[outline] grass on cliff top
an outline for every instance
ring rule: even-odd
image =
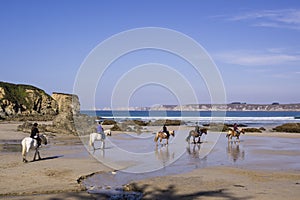
[[[24,106],[30,107],[31,102],[27,102],[28,92],[27,94],[26,90],[36,90],[40,93],[50,97],[51,96],[44,92],[46,91],[30,85],[20,84],[15,84],[3,82],[0,82],[0,87],[2,87],[4,89],[5,95],[3,99],[0,99],[0,100],[4,100],[5,99],[11,102],[26,105]]]

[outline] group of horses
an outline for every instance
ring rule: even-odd
[[[28,162],[26,158],[26,154],[28,153],[30,149],[34,149],[35,151],[33,161],[35,161],[37,155],[39,160],[41,159],[38,149],[39,149],[39,146],[36,140],[32,138],[28,137],[25,137],[21,142],[22,146],[22,150],[23,162]],[[95,152],[95,148],[94,144],[96,140],[101,141],[101,149],[105,149],[105,140],[106,136],[111,136],[111,130],[108,129],[101,133],[91,133],[89,136],[89,144],[93,149]],[[207,134],[207,128],[203,128],[198,132],[194,130],[191,130],[186,138],[186,142],[190,143],[190,138],[192,137],[193,138],[193,142],[194,144],[199,143],[201,143],[201,137],[203,134]],[[163,139],[166,139],[166,146],[168,143],[168,139],[169,141],[170,136],[175,136],[175,132],[174,130],[170,130],[168,135],[162,131],[155,133],[154,141],[158,146],[158,140],[161,144]],[[230,129],[226,135],[227,139],[228,137],[228,142],[232,141],[232,139],[234,136],[239,143],[239,137],[241,133],[245,134],[245,133],[244,129],[240,129],[239,131],[235,131],[231,129]],[[41,143],[42,144],[46,145],[47,143],[47,137],[43,134],[40,135]],[[198,140],[196,143],[196,138],[198,138]]]
[[[207,132],[207,129],[205,128],[203,128],[199,130],[199,132],[192,130],[190,131],[188,137],[187,135],[186,140],[189,144],[191,136],[193,138],[193,142],[194,144],[199,143],[201,143],[201,137],[204,133],[206,136]],[[235,131],[231,129],[230,129],[226,135],[227,139],[228,137],[228,142],[232,141],[232,138],[235,137],[236,137],[236,139],[239,143],[239,137],[241,133],[245,134],[245,133],[244,129],[240,129],[239,131]],[[159,139],[160,143],[162,142],[162,139],[166,139],[167,140],[166,144],[168,144],[169,136],[165,133],[161,131],[156,133],[154,140],[156,143],[156,145]],[[175,131],[171,130],[173,131],[169,131],[170,135],[175,136]],[[196,143],[196,138],[198,138],[197,142]]]

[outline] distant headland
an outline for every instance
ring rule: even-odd
[[[232,102],[234,103],[226,104],[197,104],[175,105],[160,105],[149,107],[139,107],[121,108],[116,109],[118,110],[122,110],[143,111],[300,111],[300,103],[286,104],[281,104],[276,102],[271,104],[249,104],[237,102]],[[109,108],[105,108],[103,109],[99,109],[102,110],[112,110]]]

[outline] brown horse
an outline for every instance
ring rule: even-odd
[[[196,143],[195,138],[198,137],[198,139],[197,143],[201,143],[200,140],[203,133],[206,134],[207,134],[207,130],[206,128],[202,128],[201,130],[200,128],[200,133],[199,133],[194,130],[192,130],[190,131],[188,136],[187,136],[186,140],[189,144],[190,140],[190,139],[193,135],[193,141],[194,145]]]
[[[162,139],[166,139],[167,140],[166,144],[168,144],[169,135],[168,137],[167,134],[164,132],[160,131],[156,133],[154,140],[156,142],[156,146],[159,139],[161,144],[162,140]],[[169,134],[172,135],[174,138],[175,134],[175,131],[171,130],[170,129]]]
[[[238,132],[234,131],[235,130],[230,129],[226,135],[227,139],[228,137],[228,143],[231,139],[232,140],[233,137],[236,137],[236,139],[239,143],[240,142],[239,137],[241,133],[245,134],[245,131],[246,130],[242,129]]]

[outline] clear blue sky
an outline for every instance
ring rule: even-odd
[[[93,1],[68,0],[32,1],[0,0],[0,63],[1,69],[0,80],[6,82],[28,84],[41,88],[48,93],[57,92],[72,93],[76,75],[81,65],[91,50],[101,42],[113,35],[131,29],[145,27],[161,27],[176,30],[192,38],[204,47],[216,64],[224,81],[228,103],[235,101],[251,103],[300,103],[299,87],[300,83],[300,2],[296,0],[276,1],[277,0],[261,1],[257,0],[241,1],[214,0],[190,1]],[[118,65],[111,69],[109,76],[104,78],[108,86],[97,92],[95,107],[99,108],[110,106],[110,92],[118,79],[132,66],[146,62],[158,61],[163,54],[145,51],[134,58],[148,56],[133,64],[132,59],[125,58],[119,62],[120,66],[130,65],[122,70],[118,70]],[[134,93],[130,100],[130,106],[150,106],[156,104],[177,104],[176,100],[169,91],[156,85],[144,87]],[[195,88],[199,87],[199,103],[210,103],[209,94],[197,84]],[[185,65],[173,58],[169,64],[175,63],[179,68]],[[192,72],[182,70],[186,76],[193,76]],[[90,108],[94,106],[82,104],[83,108]],[[85,103],[84,96],[79,96],[80,100]]]

